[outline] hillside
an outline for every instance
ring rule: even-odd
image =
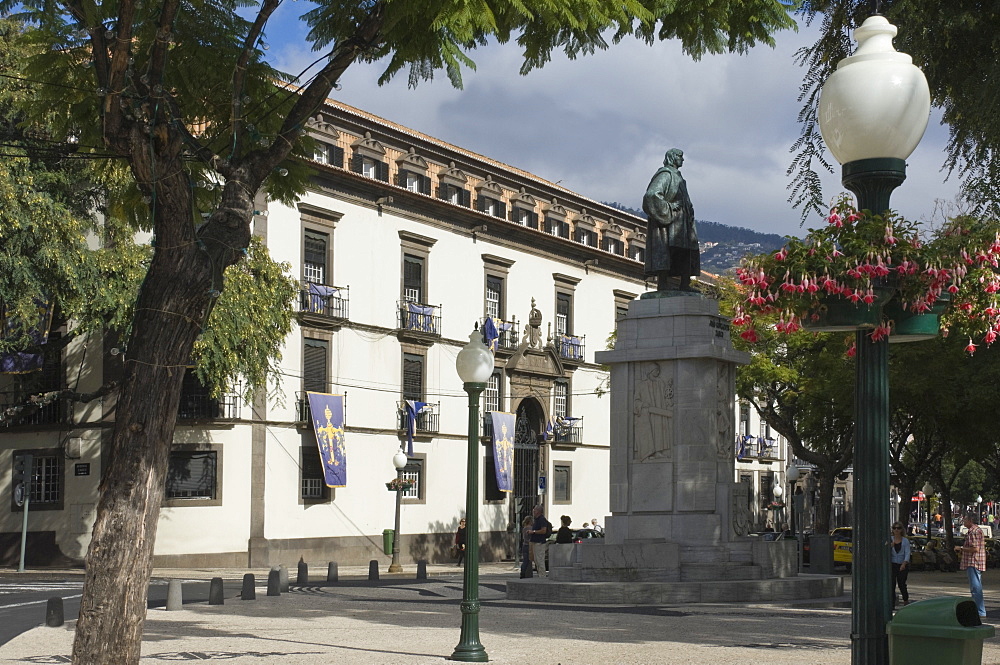
[[[744,255],[762,253],[778,250],[784,243],[783,235],[763,233],[749,229],[710,221],[697,220],[698,237],[701,248],[701,257],[702,269],[710,273],[722,274],[733,269]],[[636,210],[615,202],[605,204],[642,218],[647,216],[640,210]]]

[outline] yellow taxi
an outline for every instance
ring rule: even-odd
[[[845,564],[849,572],[853,561],[853,533],[851,527],[838,527],[831,531],[833,543],[833,558],[835,564],[840,563]]]

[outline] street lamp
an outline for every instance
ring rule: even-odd
[[[780,482],[776,476],[775,483],[772,490],[772,494],[774,498],[774,503],[776,504],[780,503],[783,492]],[[775,531],[779,532],[783,531],[779,518],[779,514],[782,509],[776,505],[774,509],[774,515]]]
[[[930,99],[927,81],[908,55],[896,52],[891,43],[898,30],[882,16],[870,16],[853,34],[859,45],[854,55],[841,60],[821,91],[818,120],[824,141],[842,167],[842,184],[858,196],[858,207],[879,215],[888,210],[891,192],[905,180],[905,161],[922,138],[929,117]],[[855,449],[855,508],[864,518],[855,523],[852,574],[852,664],[857,665],[882,665],[888,662],[888,644],[885,627],[891,616],[890,559],[885,555],[884,542],[889,529],[889,513],[884,498],[889,494],[888,397],[888,340],[871,341],[866,330],[856,330]]]
[[[388,573],[395,573],[402,572],[402,567],[399,560],[400,521],[402,486],[402,472],[408,461],[406,454],[401,449],[395,453],[392,459],[393,464],[397,472],[397,485],[395,495],[395,519],[393,536],[392,555],[392,561],[388,569]]]
[[[480,605],[478,593],[479,566],[478,555],[478,463],[479,399],[494,368],[494,359],[488,348],[483,344],[482,335],[477,329],[470,334],[469,342],[459,353],[456,360],[456,368],[468,397],[468,447],[466,513],[466,556],[463,581],[463,599],[461,603],[462,620],[460,641],[449,659],[466,662],[487,662],[489,658],[479,638],[479,613]]]
[[[983,499],[981,495],[977,495],[976,501],[977,507],[977,524],[982,522],[982,515],[981,506]]]

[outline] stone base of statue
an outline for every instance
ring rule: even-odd
[[[554,602],[639,603],[759,601],[839,596],[843,591],[840,577],[798,576],[795,540],[771,542],[748,536],[750,525],[750,498],[744,485],[735,482],[735,368],[750,361],[747,354],[732,349],[729,320],[719,315],[716,301],[677,292],[677,297],[647,298],[631,302],[628,314],[619,324],[615,349],[597,353],[597,361],[611,367],[610,517],[605,520],[606,537],[575,544],[549,546],[550,577],[508,582],[508,598]]]

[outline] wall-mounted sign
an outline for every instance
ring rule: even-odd
[[[90,463],[75,463],[74,466],[74,476],[90,476]]]

